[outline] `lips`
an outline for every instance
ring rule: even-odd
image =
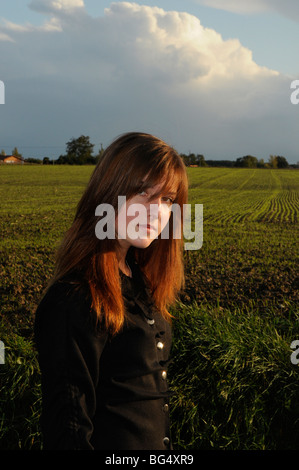
[[[157,231],[157,229],[153,226],[149,224],[145,225],[139,225],[140,227],[145,229],[153,231]]]

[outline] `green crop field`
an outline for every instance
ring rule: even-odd
[[[297,449],[299,440],[298,365],[291,362],[291,341],[299,339],[298,288],[298,242],[299,172],[295,170],[223,168],[206,168],[188,168],[189,184],[189,204],[203,204],[203,244],[200,250],[185,251],[186,286],[173,310],[173,361],[170,372],[170,383],[175,392],[172,402],[172,430],[175,449]],[[0,340],[5,344],[5,363],[0,365],[0,449],[40,449],[42,445],[39,427],[40,403],[40,379],[32,332],[34,313],[45,286],[52,273],[55,249],[72,220],[77,204],[93,170],[93,166],[57,166],[39,165],[9,166],[1,165],[0,170],[0,276]]]

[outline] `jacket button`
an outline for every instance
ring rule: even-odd
[[[162,342],[158,342],[157,344],[157,348],[161,350],[163,349],[164,345]]]
[[[161,376],[162,374],[162,379],[165,380],[166,380],[167,376],[167,372],[164,370],[163,369]]]
[[[165,446],[168,446],[170,442],[170,439],[168,437],[164,437],[163,442]]]

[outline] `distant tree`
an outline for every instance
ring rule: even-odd
[[[262,158],[258,160],[257,165],[258,168],[265,168],[265,163],[263,158]]]
[[[40,159],[35,158],[31,157],[29,157],[24,160],[26,163],[30,163],[41,164],[42,162],[42,160]]]
[[[56,162],[58,164],[72,164],[70,165],[76,164],[75,157],[66,155],[60,155]]]
[[[19,153],[17,147],[15,147],[12,151],[12,155],[16,156],[21,158],[22,156],[23,155]]]
[[[205,160],[204,155],[200,154],[199,153],[196,157],[196,160],[198,165],[203,167],[207,166],[207,164]]]
[[[6,156],[6,152],[2,149],[0,153],[0,155],[5,156]]]
[[[78,164],[95,163],[95,157],[92,156],[94,145],[90,143],[89,136],[81,135],[78,139],[73,138],[67,142],[66,147],[67,154],[66,155],[69,164]]]
[[[102,143],[100,144],[101,146],[98,152],[98,153],[95,157],[95,162],[97,163],[101,158],[104,152],[104,147],[103,149]]]
[[[188,165],[187,158],[186,154],[181,153],[180,155],[184,162],[186,166]]]
[[[43,160],[43,164],[50,164],[50,161],[49,157],[44,157]]]
[[[285,157],[281,156],[271,155],[269,157],[269,166],[272,168],[288,168],[289,166],[289,165]]]
[[[276,158],[277,162],[277,168],[287,168],[289,165],[285,157],[281,156],[277,156]]]
[[[230,168],[235,166],[235,162],[231,160],[207,160],[205,161],[207,166],[216,167],[230,167]]]
[[[188,158],[189,165],[193,165],[197,164],[196,157],[197,156],[193,153],[189,153]]]
[[[277,160],[276,156],[272,155],[270,155],[269,158],[268,162],[270,167],[273,168],[277,168]]]
[[[257,166],[258,161],[256,157],[249,155],[248,155],[241,157],[237,158],[235,165],[237,167],[243,167],[252,168],[256,168]]]
[[[186,166],[194,165],[203,166],[207,166],[206,162],[205,161],[204,155],[200,154],[195,155],[194,153],[189,153],[188,155],[184,154],[181,154],[181,156]]]

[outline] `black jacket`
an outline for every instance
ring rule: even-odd
[[[112,338],[104,331],[96,332],[91,322],[90,305],[90,298],[81,291],[77,291],[70,280],[57,281],[48,291],[38,307],[35,322],[35,336],[42,379],[42,411],[41,424],[45,449],[164,450],[171,448],[169,422],[167,367],[171,343],[171,328],[154,305],[141,271],[135,261],[128,257],[133,276],[130,278],[121,273],[122,287],[127,316],[123,331]]]

